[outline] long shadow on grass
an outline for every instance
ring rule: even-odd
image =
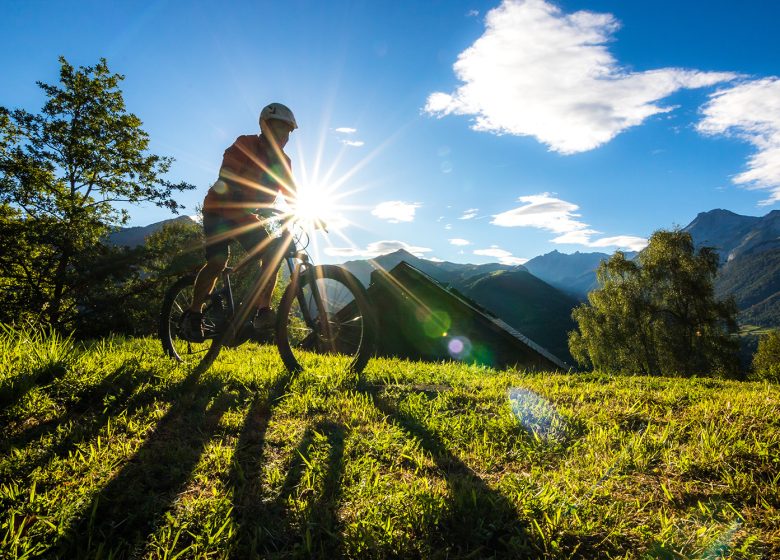
[[[292,460],[278,495],[261,513],[265,533],[258,545],[265,556],[301,556],[309,558],[332,558],[341,556],[342,543],[339,537],[341,527],[337,515],[340,492],[340,481],[343,471],[344,440],[346,431],[343,425],[321,420],[306,429],[292,456]],[[312,496],[309,486],[300,489],[307,469],[312,470],[310,474],[316,487]],[[320,461],[317,454],[323,446],[327,447],[327,459]],[[294,511],[290,510],[289,501],[292,497],[297,503]]]
[[[172,503],[188,482],[207,444],[215,434],[221,417],[228,409],[237,404],[237,395],[222,392],[219,383],[200,384],[194,371],[185,381],[180,394],[134,456],[99,494],[95,497],[82,516],[74,522],[55,548],[60,558],[91,557],[113,556],[121,558],[137,554],[160,516],[169,509]]]
[[[489,487],[475,472],[446,447],[440,436],[430,430],[416,418],[399,410],[389,399],[384,399],[378,386],[367,386],[359,389],[371,397],[376,408],[392,422],[418,441],[430,455],[445,479],[449,488],[448,508],[433,526],[426,528],[426,536],[430,549],[442,557],[495,557],[500,558],[531,557],[545,548],[526,532],[525,523],[519,518],[516,508],[505,496]]]
[[[27,478],[38,466],[44,465],[55,456],[64,456],[79,444],[91,440],[97,436],[106,425],[108,420],[124,409],[130,415],[155,397],[167,402],[181,388],[182,384],[174,384],[160,391],[150,386],[139,392],[134,392],[140,382],[151,374],[140,369],[137,360],[128,360],[112,373],[108,375],[97,385],[86,388],[61,415],[46,422],[29,427],[11,438],[0,443],[0,452],[5,453],[14,448],[22,448],[55,432],[60,432],[46,448],[13,466],[15,479]]]
[[[343,471],[345,428],[341,424],[327,423],[321,423],[316,426],[317,431],[325,435],[329,449],[326,469],[322,489],[318,497],[308,510],[302,524],[304,540],[303,544],[307,551],[307,556],[322,558],[332,558],[338,556],[341,548],[341,525],[337,515],[340,495],[340,482]]]
[[[287,392],[293,376],[284,372],[270,388],[266,398],[256,397],[249,408],[233,456],[230,475],[230,479],[233,490],[233,505],[232,514],[238,531],[233,546],[235,558],[252,558],[256,556],[259,544],[269,536],[267,525],[264,521],[267,515],[263,500],[261,473],[264,460],[265,437],[272,411],[277,402]]]

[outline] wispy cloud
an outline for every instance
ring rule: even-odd
[[[462,215],[461,215],[459,219],[463,220],[467,220],[472,219],[476,217],[479,210],[479,209],[475,208],[471,208],[464,211]]]
[[[511,252],[501,249],[494,245],[487,249],[482,249],[474,250],[472,254],[497,258],[501,264],[512,265],[518,265],[523,264],[529,260],[525,258],[514,257]]]
[[[333,130],[335,131],[339,137],[338,139],[341,144],[350,147],[362,147],[365,143],[364,141],[351,138],[355,133],[356,135],[358,129],[350,127],[339,127]],[[342,137],[346,135],[351,137],[348,138]]]
[[[420,207],[421,203],[412,203],[401,201],[387,201],[379,204],[371,211],[371,214],[381,219],[389,221],[390,223],[409,222],[414,220],[416,209]]]
[[[760,189],[769,191],[769,197],[759,204],[768,205],[780,201],[780,78],[772,77],[743,83],[712,94],[709,101],[703,108],[703,119],[696,125],[699,131],[707,135],[734,135],[752,144],[756,151],[747,161],[747,169],[733,178],[734,183],[752,189]]]
[[[492,224],[504,227],[531,227],[548,231],[558,235],[550,241],[559,244],[577,244],[589,247],[612,247],[625,248],[636,251],[640,250],[647,245],[647,240],[640,237],[622,235],[592,239],[594,235],[602,233],[592,228],[588,224],[578,219],[582,217],[577,212],[580,206],[557,198],[548,193],[542,193],[534,195],[519,197],[518,201],[524,205],[493,216]]]
[[[491,224],[506,227],[533,227],[547,230],[556,233],[565,233],[585,229],[588,225],[577,220],[581,215],[574,213],[579,209],[578,205],[553,197],[548,192],[535,195],[523,196],[517,199],[525,205],[494,215]]]
[[[460,246],[466,246],[471,244],[471,242],[465,239],[457,238],[453,238],[448,240],[451,245]]]
[[[673,107],[661,106],[659,102],[680,89],[705,87],[736,78],[734,73],[665,68],[635,73],[620,65],[607,47],[620,23],[611,14],[582,11],[567,13],[545,0],[506,0],[486,15],[486,31],[476,42],[460,54],[453,68],[462,84],[452,94],[437,92],[430,95],[425,106],[426,112],[440,117],[453,114],[474,116],[473,128],[480,131],[534,137],[554,151],[567,154],[591,150],[609,141],[625,129],[638,125],[650,116],[671,111]]]
[[[368,258],[374,258],[384,254],[393,253],[401,248],[418,257],[424,257],[424,254],[433,251],[430,248],[410,245],[404,242],[395,240],[383,240],[368,244],[366,248],[352,247],[341,248],[333,247],[325,247],[324,251],[327,255],[341,257]]]

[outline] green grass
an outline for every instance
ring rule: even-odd
[[[0,558],[398,558],[780,558],[780,390],[776,385],[715,380],[534,374],[457,365],[372,359],[361,383],[340,370],[338,360],[314,358],[305,371],[291,380],[273,348],[250,345],[224,352],[209,371],[201,376],[162,357],[157,341],[109,339],[86,347],[51,335],[6,331],[0,337]]]

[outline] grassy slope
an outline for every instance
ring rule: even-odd
[[[162,359],[155,340],[106,341],[81,352],[65,352],[67,341],[14,340],[0,336],[0,421],[4,426],[0,447],[0,557],[187,558],[309,557],[486,557],[767,558],[780,556],[780,389],[773,385],[721,381],[526,374],[444,364],[373,360],[361,385],[340,372],[334,359],[313,362],[304,374],[289,380],[273,348],[249,345],[223,354],[209,373],[195,379],[190,369]]]

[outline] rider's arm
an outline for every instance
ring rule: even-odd
[[[234,144],[225,151],[220,171],[220,181],[224,183],[227,192],[223,213],[229,218],[239,220],[255,213],[257,209],[270,206],[279,189],[277,182],[285,173],[280,166],[267,163],[266,156],[259,151],[256,137],[250,135],[239,137]]]
[[[288,205],[294,205],[297,193],[297,187],[292,176],[290,159],[285,155],[284,160],[280,164],[281,172],[279,173],[278,190]]]

